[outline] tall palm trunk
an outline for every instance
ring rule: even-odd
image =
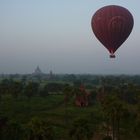
[[[115,116],[113,111],[112,120],[112,140],[115,140]]]
[[[120,140],[120,118],[118,118],[117,121],[117,140]]]
[[[65,124],[67,127],[68,123],[68,114],[67,107],[67,103],[65,101]]]

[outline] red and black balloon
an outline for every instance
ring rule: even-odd
[[[120,6],[114,5],[110,5],[108,6],[102,7],[101,9],[97,10],[95,14],[93,15],[91,23],[92,29],[95,35],[102,44],[107,48],[110,53],[110,57],[113,58],[115,57],[114,53],[123,43],[128,37],[130,34],[132,30],[134,22],[132,14],[125,8]]]

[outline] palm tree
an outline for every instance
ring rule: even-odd
[[[7,128],[6,129],[6,133],[4,135],[4,139],[7,140],[23,140],[23,136],[24,138],[23,133],[23,129],[19,123],[15,122],[9,122]]]
[[[120,100],[117,96],[111,95],[109,96],[108,94],[104,100],[103,105],[102,103],[104,114],[105,112],[105,116],[109,119],[107,119],[107,123],[108,121],[111,122],[106,124],[111,125],[112,131],[112,139],[114,140],[116,136],[116,139],[119,140],[120,140],[120,122],[121,118],[123,115],[125,109],[122,102]]]
[[[4,140],[4,137],[6,133],[7,125],[8,121],[7,117],[0,117],[0,140]]]
[[[137,120],[134,128],[133,132],[138,139],[140,139],[140,120]]]
[[[35,82],[29,82],[25,87],[25,88],[24,92],[26,96],[30,99],[30,98],[38,93],[39,88],[39,84]]]
[[[27,128],[28,126],[29,131],[28,134],[28,138],[26,139],[31,140],[54,140],[54,132],[52,126],[48,123],[47,122],[40,119],[36,117],[34,118],[32,118],[30,122],[29,121]]]
[[[45,97],[48,96],[48,88],[46,84],[43,88],[42,86],[42,88],[39,92],[39,94],[41,97]]]
[[[71,99],[73,95],[72,90],[73,92],[73,89],[70,85],[66,84],[63,89],[64,98],[65,112],[65,122],[67,127],[68,121],[68,116],[67,105],[68,103]]]
[[[22,83],[19,81],[12,81],[10,85],[10,89],[8,90],[10,90],[10,94],[15,98],[17,99],[17,98],[22,91]]]
[[[135,120],[135,124],[133,132],[138,139],[140,139],[140,96],[139,94],[137,98],[139,99],[139,101],[136,107],[137,107],[136,110],[137,115]]]
[[[69,133],[70,137],[74,139],[75,140],[89,140],[93,137],[94,131],[93,127],[91,125],[87,120],[83,119],[79,119],[75,121],[74,122],[71,129],[70,129]]]

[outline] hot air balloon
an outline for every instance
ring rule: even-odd
[[[91,24],[93,32],[97,38],[107,49],[110,53],[110,58],[115,58],[115,54],[114,56],[115,51],[119,48],[128,37],[130,34],[132,30],[134,22],[132,14],[125,8],[120,6],[114,5],[111,5],[103,7],[102,8],[96,11],[92,18]]]

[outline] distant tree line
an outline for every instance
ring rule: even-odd
[[[99,77],[98,81],[98,85],[89,82],[87,77],[82,77],[82,80],[78,79],[71,75],[71,83],[51,81],[52,82],[41,82],[10,79],[5,79],[1,80],[0,85],[0,93],[1,101],[3,96],[11,95],[16,100],[21,96],[26,96],[30,100],[34,96],[38,96],[45,97],[51,94],[60,94],[64,95],[64,97],[65,119],[64,117],[65,126],[58,126],[64,128],[65,137],[57,138],[56,135],[57,134],[56,127],[53,123],[41,118],[33,117],[29,122],[25,124],[21,124],[17,122],[11,122],[9,118],[0,116],[0,140],[55,140],[59,139],[84,140],[98,140],[96,139],[105,140],[140,140],[140,85],[136,76],[131,78],[123,76],[122,77],[108,76],[103,76]],[[81,94],[79,87],[84,80],[85,86],[90,92],[91,96],[89,100],[92,107],[96,106],[93,111],[87,117],[86,115],[75,119],[69,123],[70,119],[69,115],[70,109],[68,107],[72,99],[77,95]],[[86,107],[83,109],[92,109],[90,108]]]
[[[40,96],[44,97],[48,95],[49,94],[55,94],[62,93],[63,89],[65,85],[66,84],[61,83],[53,82],[46,83],[42,85],[43,84],[38,82],[32,81],[22,81],[10,79],[5,79],[1,81],[0,82],[0,97],[2,97],[4,95],[10,95],[14,97],[16,99],[20,96],[27,96],[29,99],[34,96]]]

